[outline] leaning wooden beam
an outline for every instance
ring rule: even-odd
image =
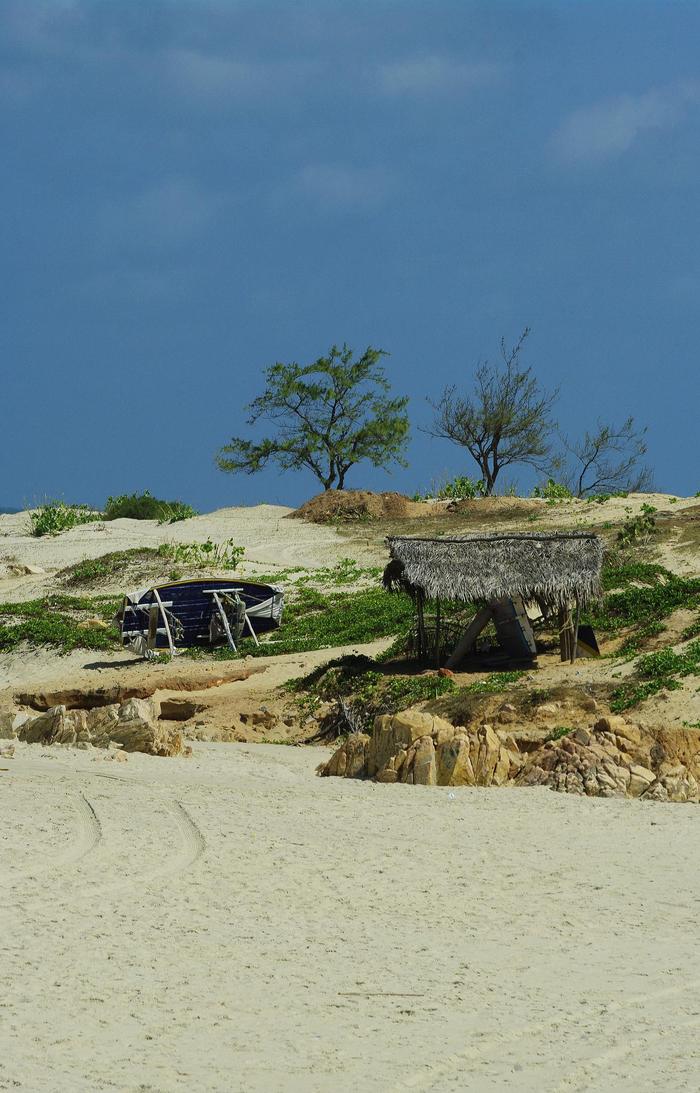
[[[259,640],[250,620],[246,612],[245,614],[244,621],[248,628],[256,646],[259,646],[260,644]]]
[[[446,667],[451,669],[456,666],[474,645],[478,636],[490,621],[492,616],[491,607],[483,607],[472,620],[446,663]]]

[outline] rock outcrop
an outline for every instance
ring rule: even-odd
[[[55,706],[35,717],[14,713],[10,711],[0,714],[0,735],[9,738],[15,737],[27,743],[75,745],[80,747],[93,746],[101,748],[118,747],[127,752],[142,752],[153,755],[168,756],[189,753],[180,731],[168,726],[159,719],[159,710],[153,700],[133,698],[119,704],[97,706],[92,709],[68,709],[63,705]]]
[[[384,715],[376,719],[372,736],[357,733],[349,737],[317,772],[324,776],[372,778],[378,782],[449,786],[546,786],[557,791],[589,796],[642,798],[651,800],[700,802],[700,733],[687,729],[647,729],[628,723],[623,717],[601,717],[590,730],[581,728],[524,750],[507,730],[486,724],[474,729],[453,725],[441,718],[413,708],[397,715]]]
[[[369,777],[381,782],[430,785],[503,785],[512,779],[520,768],[522,758],[512,737],[505,731],[485,725],[474,731],[454,726],[440,717],[413,709],[398,714],[381,716],[376,719],[372,736],[361,734],[352,734],[326,764],[319,768],[319,774],[349,777]]]

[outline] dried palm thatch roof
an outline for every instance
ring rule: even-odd
[[[452,538],[432,538],[391,537],[387,541],[392,559],[384,572],[384,585],[391,590],[402,590],[414,595],[419,592],[430,598],[457,601],[486,601],[519,595],[526,601],[537,601],[550,607],[566,607],[576,596],[583,607],[599,595],[603,545],[597,536],[585,533],[517,533],[491,534],[485,533]]]

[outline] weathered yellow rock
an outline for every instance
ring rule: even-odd
[[[455,727],[439,718],[435,718],[436,725],[432,735],[434,740],[436,749],[445,747],[452,742],[455,736]]]
[[[456,785],[454,786],[467,785],[471,786],[475,785],[475,779],[474,772],[470,756],[470,743],[469,739],[460,738],[458,743],[457,752],[449,781],[445,784]]]
[[[474,730],[453,726],[439,718],[414,708],[400,714],[378,718],[373,739],[359,733],[344,743],[318,773],[358,777],[370,775],[380,782],[431,785],[545,785],[559,792],[606,797],[643,797],[661,801],[700,801],[700,738],[696,731],[680,729],[645,729],[615,717],[599,718],[592,733],[582,727],[560,739],[542,744],[535,752],[521,751],[509,731],[486,724]]]
[[[425,735],[416,743],[415,756],[413,767],[413,778],[414,784],[431,785],[437,785],[437,780],[434,743],[431,736]]]
[[[505,747],[501,747],[497,761],[494,767],[491,781],[493,785],[500,786],[505,785],[509,780],[511,764],[508,752]]]
[[[629,768],[630,775],[630,779],[628,787],[628,792],[630,796],[637,797],[644,793],[655,780],[655,774],[649,769],[636,764],[631,764]]]
[[[66,706],[56,706],[33,718],[30,718],[21,725],[18,732],[19,739],[29,743],[49,744],[53,742],[57,733],[61,733],[66,713]]]

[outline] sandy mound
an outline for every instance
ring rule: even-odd
[[[446,511],[462,516],[467,516],[486,520],[508,517],[516,518],[526,516],[532,513],[542,513],[542,504],[541,500],[498,495],[480,498],[468,498],[450,501],[446,507]]]
[[[450,515],[482,521],[523,518],[534,512],[542,513],[542,501],[504,496],[471,499],[414,501],[404,495],[394,492],[376,492],[361,490],[329,490],[315,496],[288,515],[316,523],[325,523],[333,521],[360,521],[442,516]]]
[[[431,507],[422,502],[414,502],[404,495],[394,492],[377,493],[363,490],[329,490],[317,495],[288,515],[315,523],[324,523],[335,520],[349,521],[388,518],[402,518],[425,514],[430,514]]]

